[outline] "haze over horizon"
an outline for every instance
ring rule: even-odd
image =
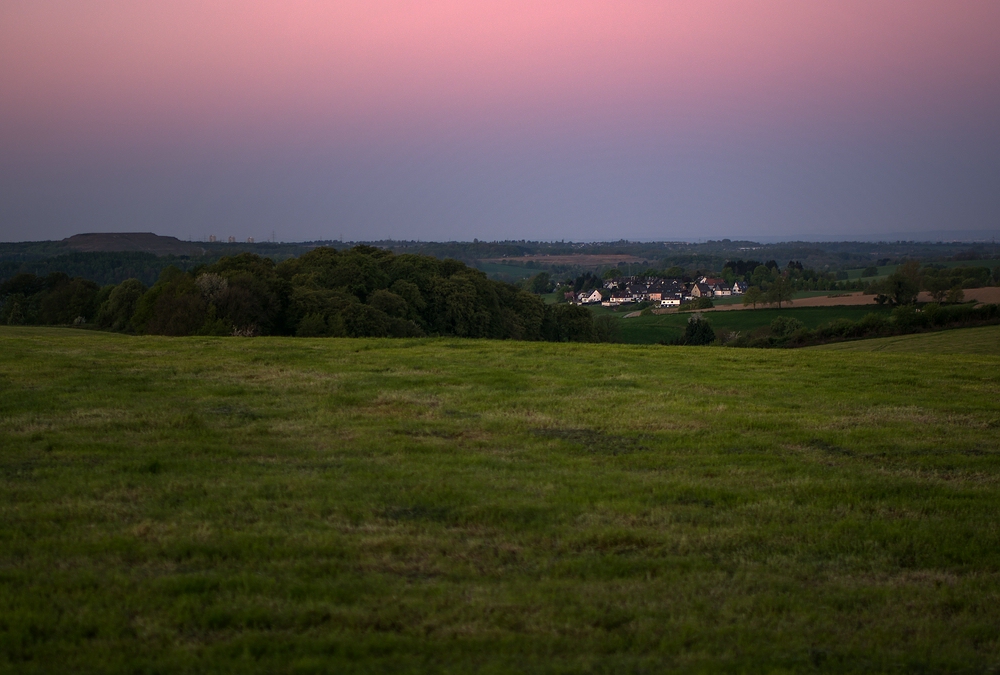
[[[7,0],[0,10],[0,241],[59,239],[81,232],[146,231],[192,240],[215,236],[293,241],[334,239],[535,240],[872,239],[914,233],[1000,233],[1000,8],[997,2],[776,1],[753,7],[739,2],[450,2],[446,1],[234,2],[181,0],[164,5],[115,1]]]

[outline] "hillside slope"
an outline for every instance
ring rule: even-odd
[[[847,352],[883,352],[939,355],[960,354],[978,354],[996,356],[1000,355],[1000,326],[984,326],[898,336],[836,343],[805,348],[809,350]]]

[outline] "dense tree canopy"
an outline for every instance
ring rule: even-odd
[[[215,334],[380,337],[407,337],[427,335],[558,341],[587,341],[595,338],[592,316],[585,307],[547,305],[536,295],[508,284],[489,280],[483,273],[454,260],[411,254],[398,254],[365,245],[341,251],[324,246],[278,264],[252,253],[241,253],[186,272],[169,266],[149,289],[135,278],[101,288],[95,283],[56,272],[43,278],[21,273],[0,286],[0,316],[4,323],[64,324],[88,322],[105,329],[169,335]]]

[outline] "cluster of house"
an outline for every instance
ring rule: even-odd
[[[724,297],[746,293],[747,283],[738,281],[731,285],[722,279],[703,277],[691,282],[685,283],[679,280],[653,277],[624,277],[604,281],[604,289],[596,289],[575,294],[567,292],[566,299],[577,304],[594,304],[599,303],[605,306],[618,306],[623,304],[645,302],[659,303],[660,307],[674,307],[701,298]]]

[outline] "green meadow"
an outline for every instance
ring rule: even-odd
[[[796,308],[793,303],[790,307],[749,309],[722,311],[706,311],[701,313],[702,317],[708,320],[717,334],[721,331],[748,333],[759,328],[768,327],[774,319],[780,316],[793,318],[802,322],[806,328],[812,329],[839,319],[858,321],[871,312],[889,313],[891,308],[874,305],[856,306],[805,307]],[[622,319],[622,341],[631,344],[653,344],[674,340],[682,334],[692,313],[688,312],[642,316]]]
[[[212,673],[513,672],[523,673],[792,672],[987,673],[1000,667],[1000,360],[995,351],[957,353],[830,349],[769,350],[438,339],[162,338],[59,329],[1,327],[0,332],[0,672]],[[762,312],[712,314],[719,321]]]
[[[477,261],[475,267],[486,274],[491,278],[500,278],[513,281],[513,280],[526,279],[547,270],[542,267],[529,267],[512,264],[504,264],[492,262]]]

